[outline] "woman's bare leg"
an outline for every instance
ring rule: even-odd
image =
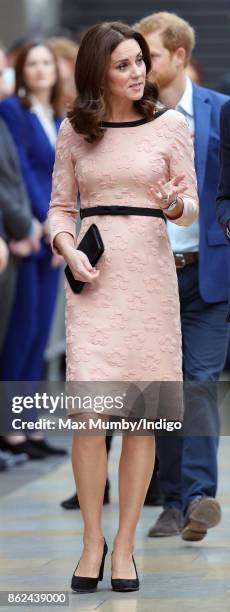
[[[112,561],[112,578],[135,578],[136,575],[132,560],[132,556],[136,527],[139,519],[153,471],[155,458],[155,443],[154,436],[150,435],[143,435],[136,436],[132,434],[123,436],[122,449],[119,466],[119,527],[114,542]]]
[[[84,532],[83,537],[84,549],[77,569],[74,575],[93,577],[97,577],[98,575],[103,552],[104,541],[101,522],[105,486],[107,475],[107,454],[105,440],[105,436],[101,435],[87,435],[75,434],[73,438],[72,453],[72,463],[77,492],[84,524]]]

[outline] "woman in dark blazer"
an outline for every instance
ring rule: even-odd
[[[17,150],[22,173],[29,198],[33,215],[43,225],[44,231],[39,252],[23,259],[19,265],[16,294],[9,327],[3,349],[0,367],[2,380],[40,380],[43,372],[43,360],[52,321],[56,299],[61,258],[52,255],[47,235],[46,219],[51,193],[51,182],[57,133],[62,119],[59,113],[59,102],[60,88],[56,62],[54,54],[44,42],[31,43],[23,48],[18,58],[16,68],[16,86],[15,95],[4,100],[0,105],[0,115],[6,123],[13,137]]]

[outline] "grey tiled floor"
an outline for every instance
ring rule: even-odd
[[[82,523],[79,510],[68,512],[61,509],[59,501],[73,492],[73,479],[69,459],[62,461],[52,460],[34,468],[35,472],[32,477],[32,467],[24,467],[24,484],[22,477],[18,487],[14,487],[16,472],[3,475],[3,480],[8,478],[8,486],[1,500],[0,557],[1,574],[0,581],[0,590],[15,590],[49,591],[64,590],[70,592],[70,607],[20,607],[16,608],[29,612],[33,610],[68,610],[68,612],[84,610],[99,610],[103,612],[178,612],[178,608],[182,612],[201,610],[215,612],[230,610],[230,484],[229,479],[230,449],[229,438],[221,438],[219,454],[220,468],[219,492],[218,497],[223,507],[223,519],[218,527],[211,530],[206,538],[200,543],[187,544],[178,537],[160,539],[147,538],[146,534],[161,509],[145,507],[138,525],[135,547],[135,556],[141,583],[141,590],[135,593],[119,594],[113,593],[110,588],[110,555],[107,555],[104,580],[99,585],[98,592],[89,596],[72,594],[69,590],[70,577],[81,553]],[[110,552],[118,516],[117,466],[120,448],[120,437],[115,436],[110,457],[109,468],[112,503],[103,509],[103,521],[104,531]],[[25,478],[27,468],[29,479]],[[69,445],[69,438],[65,443]]]

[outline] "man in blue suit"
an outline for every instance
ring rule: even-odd
[[[183,366],[185,389],[187,426],[193,421],[196,429],[187,427],[184,436],[158,437],[157,450],[160,463],[161,486],[164,497],[164,510],[149,532],[149,536],[168,536],[181,533],[184,540],[201,540],[206,535],[208,528],[217,525],[221,517],[220,505],[216,498],[217,484],[218,415],[215,384],[224,366],[228,344],[229,332],[226,320],[227,310],[227,240],[217,223],[215,202],[219,169],[219,119],[221,107],[227,99],[224,95],[193,84],[187,76],[186,69],[195,41],[195,32],[188,23],[174,14],[164,12],[145,17],[136,28],[144,35],[150,47],[153,68],[152,77],[158,84],[160,101],[167,106],[173,107],[185,115],[194,139],[195,159],[200,207],[199,220],[187,228],[182,228],[168,222],[168,232],[174,254],[177,271],[180,300],[183,349]],[[188,381],[193,384],[192,393],[189,387]]]

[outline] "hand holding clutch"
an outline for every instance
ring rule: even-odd
[[[104,251],[104,245],[99,231],[96,225],[92,224],[78,246],[78,250],[71,248],[71,254],[68,260],[68,264],[65,269],[65,273],[68,281],[74,293],[78,293],[83,289],[85,282],[91,282],[97,278],[101,272],[94,267]]]

